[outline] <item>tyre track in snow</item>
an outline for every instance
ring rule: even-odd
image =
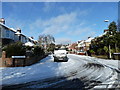
[[[82,69],[79,69],[81,71],[75,70],[77,71],[71,71],[70,74],[65,78],[75,78],[77,74],[78,75],[79,75],[80,78],[79,79],[83,81],[85,86],[87,87],[85,88],[92,88],[92,87],[101,83],[105,81],[110,79],[114,74],[113,70],[112,70],[105,66],[103,67],[98,67],[100,66],[104,66],[102,64],[94,61],[89,60],[91,61],[89,61],[86,59],[81,58],[77,59],[71,56],[70,59],[74,60],[78,62],[83,61],[80,63],[82,63],[86,64],[90,62],[91,63],[96,63],[93,65],[89,65],[89,67],[88,67],[80,66],[80,68],[82,67]],[[64,87],[64,86],[68,87],[69,84],[70,86],[70,84],[63,81],[63,82],[58,83],[60,84],[53,85],[54,88],[54,86],[57,87]],[[109,69],[111,71],[109,75],[105,75],[108,74],[104,72]],[[86,73],[84,72],[86,72],[88,71],[90,72]],[[73,85],[70,87],[74,87],[74,85]],[[83,77],[82,74],[83,73],[84,73],[86,74],[83,74]],[[90,71],[88,70],[93,69]],[[94,73],[99,73],[97,74]]]
[[[95,63],[99,65],[102,65],[104,68],[102,68],[102,70],[100,71],[98,69],[95,69],[95,71],[93,71],[93,73],[90,74],[89,77],[90,77],[90,75],[92,75],[93,74],[94,76],[88,79],[85,78],[88,78],[88,76],[87,75],[89,74],[85,75],[84,77],[81,78],[82,81],[82,78],[83,78],[83,80],[85,82],[85,84],[87,84],[86,86],[87,86],[87,88],[90,88],[91,86],[90,84],[91,84],[91,80],[94,83],[95,82],[96,85],[96,82],[99,82],[98,85],[101,84],[103,82],[107,81],[107,80],[111,79],[112,77],[114,77],[115,74],[116,72],[116,71],[119,72],[119,71],[111,67],[103,64],[104,64],[100,63],[95,60],[93,61],[90,60],[89,62],[87,59],[83,59],[81,58],[81,60],[85,60],[87,63],[90,62],[91,63],[92,62],[92,63]],[[98,73],[99,72],[103,73],[99,75],[99,74],[96,75],[95,77],[95,74],[94,74],[95,72]],[[111,71],[109,75],[107,75],[109,70]],[[93,84],[93,86],[97,86]],[[90,67],[88,68],[89,71]],[[113,84],[113,86],[116,86]],[[87,77],[85,77],[86,75]],[[85,81],[85,79],[87,80]],[[87,72],[87,70],[86,71]],[[106,72],[107,71],[107,73]],[[71,57],[72,58],[72,57]],[[94,68],[95,68],[95,67]]]
[[[98,83],[102,83],[97,79],[94,79],[99,77],[97,75],[99,74],[95,75],[95,74],[101,71],[103,71],[104,67],[102,65],[96,64],[95,64],[88,66],[87,64],[87,67],[86,67],[86,64],[85,67],[87,68],[89,68],[87,70],[90,71],[88,70],[92,71],[86,74],[85,72],[84,77],[85,78],[81,77],[81,74],[80,76],[81,78],[80,79],[84,82],[85,88],[93,87],[94,86],[98,84]],[[89,70],[92,69],[94,71]],[[86,72],[87,72],[88,71],[86,71]]]
[[[90,78],[86,80],[87,82],[84,81],[85,82],[85,85],[87,83],[86,87],[85,87],[87,89],[93,88],[95,86],[100,84],[105,81],[108,80],[114,75],[115,72],[113,71],[109,75],[106,76],[106,74],[103,71],[104,71],[104,69],[102,69],[102,72],[100,71],[97,72],[97,71],[93,73],[94,76],[92,77],[92,76],[89,76]],[[102,74],[100,76],[98,72],[101,72]],[[94,73],[98,73],[98,74],[96,74],[96,77]],[[92,80],[92,83],[91,83]],[[102,72],[103,72],[103,73]],[[106,76],[106,77],[105,77]]]

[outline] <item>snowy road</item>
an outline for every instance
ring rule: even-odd
[[[4,88],[10,88],[14,86],[14,88],[18,89],[19,88],[57,88],[61,87],[66,88],[77,88],[81,89],[82,87],[87,89],[92,88],[120,88],[119,85],[120,81],[118,77],[119,72],[118,65],[119,64],[118,60],[108,60],[100,59],[92,57],[76,55],[72,54],[68,54],[68,58],[69,58],[68,62],[54,62],[53,59],[52,55],[50,55],[38,63],[31,66],[22,67],[8,68],[0,68],[0,72],[2,73],[1,81]]]

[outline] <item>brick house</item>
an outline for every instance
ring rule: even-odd
[[[71,43],[73,44],[69,45],[68,50],[71,52],[69,53],[75,54],[77,52],[77,48],[75,47],[77,47],[77,43]]]
[[[90,37],[89,36],[87,40],[84,40],[78,41],[77,50],[77,54],[82,55],[86,55],[86,53],[89,49],[91,42],[92,39],[94,39]]]

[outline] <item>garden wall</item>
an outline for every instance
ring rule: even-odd
[[[24,59],[25,58],[20,58],[14,59],[10,58],[6,58],[6,53],[4,50],[2,53],[2,58],[0,58],[0,67],[19,67],[28,66],[36,63],[47,56],[48,55],[42,56],[40,56],[28,57]]]

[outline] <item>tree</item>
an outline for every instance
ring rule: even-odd
[[[116,38],[117,30],[117,26],[115,22],[113,22],[115,21],[111,22],[108,28],[109,28],[109,33],[108,31],[109,37],[109,38],[108,41],[109,39],[109,43],[114,49],[115,47],[115,51],[117,51],[117,36]]]
[[[42,44],[50,44],[55,42],[55,40],[53,36],[51,35],[41,35],[40,34],[39,39],[38,41]]]
[[[48,45],[48,47],[47,51],[49,52],[53,52],[55,48],[55,44],[53,43],[52,43]]]
[[[120,46],[120,32],[117,32],[117,26],[115,22],[114,21],[110,23],[108,27],[109,28],[107,33],[104,35],[100,37],[95,37],[94,41],[93,39],[90,46],[90,49],[92,50],[97,54],[109,54],[110,57],[111,53],[118,52],[119,52]]]
[[[38,40],[40,45],[42,46],[47,50],[49,48],[50,44],[54,43],[55,42],[55,38],[51,35],[41,35],[39,36],[39,40]]]
[[[103,48],[106,54],[108,54],[108,47],[107,46],[103,46],[105,47]]]
[[[115,35],[117,30],[117,26],[115,22],[113,20],[113,23],[112,21],[108,27],[109,29],[109,34],[111,35]]]
[[[117,51],[115,52],[120,52],[120,32],[117,32],[115,36],[116,42],[116,47],[115,45],[116,49],[115,50]]]

